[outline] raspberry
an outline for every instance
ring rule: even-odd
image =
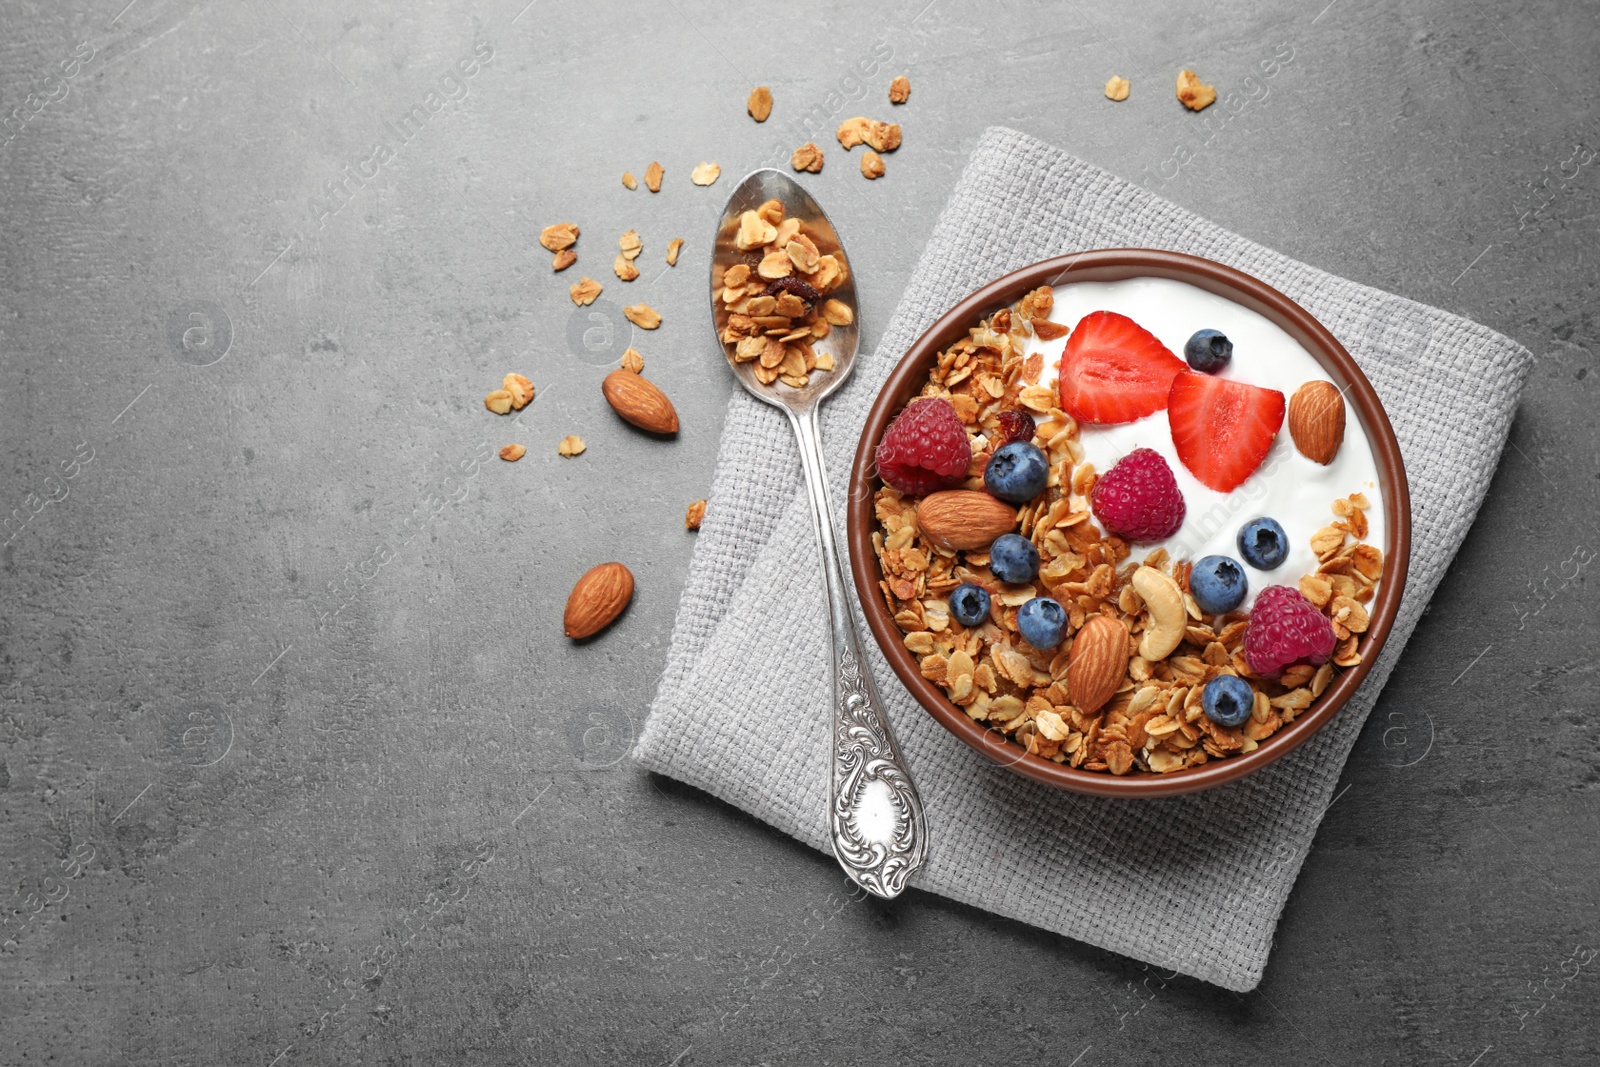
[[[875,453],[877,471],[886,483],[908,495],[924,495],[958,485],[964,480],[971,458],[971,447],[961,419],[950,402],[942,398],[926,397],[909,403],[889,426]]]
[[[1124,457],[1098,479],[1091,493],[1091,502],[1094,513],[1108,532],[1134,542],[1157,542],[1172,536],[1182,524],[1187,508],[1170,467],[1160,454],[1150,448],[1138,448]]]
[[[1328,662],[1335,648],[1336,636],[1328,619],[1293,587],[1280,585],[1266,587],[1258,595],[1252,608],[1243,644],[1246,660],[1252,672],[1263,677],[1276,677],[1288,666],[1301,662],[1318,665]]]
[[[997,436],[990,441],[991,451],[995,451],[1007,444],[1018,441],[1031,442],[1036,432],[1036,424],[1034,418],[1026,412],[1014,410],[1007,410],[999,413],[997,417],[999,432]]]

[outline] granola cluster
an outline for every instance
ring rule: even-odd
[[[1036,756],[1090,771],[1167,773],[1248,752],[1314,705],[1338,670],[1360,663],[1359,638],[1369,625],[1367,607],[1383,574],[1383,551],[1366,542],[1368,500],[1360,493],[1332,502],[1333,520],[1311,539],[1318,569],[1298,579],[1300,592],[1330,619],[1339,642],[1330,664],[1293,666],[1276,679],[1253,675],[1242,651],[1248,613],[1205,617],[1187,588],[1191,564],[1157,550],[1137,560],[1129,544],[1098,529],[1088,499],[1097,477],[1083,450],[1076,421],[1058,407],[1054,391],[1038,386],[1043,357],[1022,355],[1030,335],[1059,336],[1065,329],[1048,321],[1054,292],[1043,286],[984,320],[940,354],[920,395],[948,399],[966,427],[972,452],[965,488],[981,490],[992,441],[1003,438],[998,416],[1008,409],[1030,410],[1038,421],[1034,441],[1049,457],[1050,473],[1046,492],[1018,509],[1014,531],[1030,539],[1040,552],[1039,578],[1026,585],[1007,585],[993,577],[986,549],[962,551],[940,548],[919,531],[915,500],[886,485],[876,493],[874,546],[881,566],[880,588],[908,649],[920,659],[921,674],[940,685],[954,703]],[[1114,619],[1126,630],[1130,647],[1126,673],[1111,699],[1093,715],[1076,708],[1068,679],[1074,636],[1097,614]],[[1139,656],[1140,637],[1153,623],[1130,579],[1141,565],[1169,575],[1182,590],[1189,622],[1176,649],[1158,661]],[[1205,683],[1225,673],[1244,679],[1255,693],[1252,716],[1238,727],[1222,727],[1202,712],[1201,697]],[[1035,650],[1018,633],[1017,610],[1040,595],[1054,597],[1068,612],[1067,638],[1056,650]],[[991,617],[975,628],[963,626],[950,613],[947,596],[965,581],[991,592]]]
[[[841,300],[827,297],[849,277],[845,259],[821,250],[798,218],[785,216],[784,204],[774,199],[741,214],[731,241],[745,259],[727,266],[718,284],[721,290],[717,327],[730,357],[736,364],[751,363],[755,376],[764,386],[778,382],[796,389],[808,385],[812,373],[832,371],[834,363],[831,353],[814,351],[812,343],[826,337],[834,326],[849,326],[854,320],[854,310]]]

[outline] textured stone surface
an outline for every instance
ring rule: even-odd
[[[1597,1055],[1596,860],[1595,618],[1589,593],[1600,547],[1593,358],[1600,136],[1588,102],[1597,67],[1593,16],[1578,5],[1316,4],[1029,6],[998,20],[986,4],[923,0],[871,14],[832,4],[758,13],[760,34],[795,46],[751,48],[748,5],[319,5],[287,0],[242,7],[138,0],[127,9],[14,4],[0,66],[4,111],[0,303],[0,604],[0,893],[5,894],[0,1061],[89,1063],[576,1062],[1144,1062],[1198,1046],[1235,1062],[1591,1063]],[[1526,343],[1540,358],[1488,504],[1370,721],[1286,912],[1265,984],[1239,998],[917,893],[893,905],[852,901],[832,863],[696,793],[637,772],[622,757],[655,682],[691,545],[682,511],[705,492],[730,381],[709,344],[703,296],[710,224],[733,178],[814,139],[829,155],[811,184],[850,241],[872,345],[977,133],[995,121],[1027,130],[1306,262],[1471,316]],[[644,299],[666,322],[632,339],[683,420],[677,441],[645,440],[603,406],[598,382],[629,340],[620,307]],[[578,573],[611,557],[640,576],[634,606],[606,636],[577,647],[560,636],[560,605]],[[860,113],[901,121],[906,141],[871,184],[830,138],[838,119]],[[515,369],[540,387],[520,421],[489,415],[480,398]],[[536,231],[557,220],[581,225],[578,265],[554,276]],[[1171,80],[1187,64],[1223,94],[1210,120],[1177,106]],[[633,227],[646,241],[636,283],[611,274],[617,236]],[[607,288],[593,308],[574,311],[565,289],[585,272]],[[773,86],[774,116],[758,127],[743,112],[751,85]],[[655,159],[667,170],[661,194],[620,185]],[[890,114],[888,78],[909,74],[912,101]],[[1103,99],[1110,73],[1133,79],[1129,101]],[[709,189],[687,180],[702,159],[725,172]],[[555,454],[569,432],[589,442],[580,458]],[[530,449],[515,465],[491,457],[512,440]],[[688,240],[676,269],[662,259],[673,236]]]

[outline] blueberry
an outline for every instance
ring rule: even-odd
[[[1056,600],[1046,597],[1036,597],[1024,603],[1018,611],[1017,623],[1020,633],[1029,644],[1038,649],[1048,649],[1058,647],[1062,641],[1067,620],[1066,612]]]
[[[1254,693],[1251,687],[1241,679],[1232,675],[1220,675],[1205,685],[1201,701],[1204,712],[1213,722],[1225,727],[1237,727],[1251,717],[1254,701]]]
[[[1259,570],[1272,570],[1283,563],[1288,554],[1289,542],[1283,527],[1275,520],[1267,517],[1260,517],[1247,523],[1240,529],[1237,542],[1241,555],[1246,563]]]
[[[1196,371],[1206,373],[1217,373],[1230,362],[1233,349],[1232,342],[1218,330],[1204,329],[1196,332],[1185,344],[1185,355],[1190,367]]]
[[[987,463],[984,473],[985,486],[991,494],[1005,501],[1019,504],[1031,500],[1046,488],[1049,470],[1048,460],[1041,449],[1027,441],[1014,441],[996,450]]]
[[[1000,581],[1015,584],[1030,582],[1037,575],[1040,563],[1039,552],[1030,540],[1017,534],[1003,534],[993,542],[990,549],[990,570]]]
[[[1222,555],[1207,555],[1193,565],[1189,581],[1190,591],[1196,603],[1204,614],[1219,615],[1231,611],[1241,603],[1248,589],[1248,580],[1242,567],[1233,558]]]
[[[964,583],[956,588],[948,598],[949,609],[954,618],[964,626],[975,627],[988,620],[990,613],[990,595],[984,588],[972,583]]]

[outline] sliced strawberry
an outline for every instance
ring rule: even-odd
[[[1066,342],[1060,364],[1059,383],[1062,408],[1082,422],[1106,424],[1133,422],[1165,408],[1172,380],[1187,367],[1153,335],[1123,314],[1096,310],[1079,321]]]
[[[1184,370],[1172,380],[1168,404],[1168,417],[1177,454],[1185,466],[1201,483],[1218,492],[1229,492],[1245,481],[1262,464],[1284,420],[1286,403],[1282,392],[1206,374]]]

